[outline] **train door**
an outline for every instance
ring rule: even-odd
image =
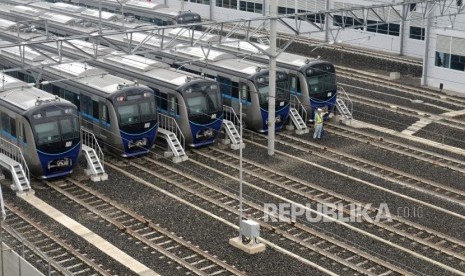
[[[168,101],[169,115],[177,120],[180,114],[179,112],[180,108],[180,104],[184,105],[184,102],[178,102],[177,98],[173,95],[169,95],[168,97]]]
[[[97,104],[99,104],[99,111],[100,111],[99,115],[100,121],[100,125],[102,126],[101,133],[102,138],[109,137],[109,136],[111,132],[111,124],[110,120],[108,107],[106,103],[101,101]]]
[[[239,82],[239,100],[241,101],[242,105],[242,113],[244,114],[248,114],[248,110],[252,107],[251,98],[249,87],[246,83]]]
[[[223,97],[223,104],[227,106],[231,107],[231,79],[219,76],[217,77],[216,78],[217,83],[218,82],[220,86],[220,90]]]
[[[18,133],[18,143],[21,149],[27,147],[27,142],[26,133],[25,129],[24,122],[20,120],[18,120],[18,127],[17,125]]]

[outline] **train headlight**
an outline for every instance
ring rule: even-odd
[[[282,119],[281,115],[279,115],[275,118],[275,122],[277,123],[281,123]]]
[[[148,139],[146,138],[141,138],[143,139],[133,140],[128,141],[128,148],[131,149],[135,148],[139,148],[147,146],[148,142]]]
[[[125,97],[124,96],[120,96],[115,99],[119,102],[123,102],[125,99]]]

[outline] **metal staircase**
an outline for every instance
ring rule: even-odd
[[[0,165],[7,169],[11,172],[13,182],[11,188],[17,192],[17,194],[22,194],[32,190],[30,185],[29,170],[23,155],[19,147],[4,139],[0,137]]]
[[[223,127],[225,130],[228,139],[223,139],[223,144],[231,144],[231,149],[237,149],[244,148],[245,146],[236,127],[240,125],[240,121],[235,112],[233,108],[227,106],[223,106],[224,116],[223,123]]]
[[[108,179],[108,175],[104,169],[104,156],[102,151],[98,143],[96,138],[93,133],[88,130],[84,128],[81,128],[82,138],[82,145],[81,149],[85,156],[88,166],[86,170],[85,169],[86,174],[90,176],[92,181],[96,182],[103,181]]]
[[[306,124],[307,118],[307,112],[305,108],[300,101],[295,95],[291,95],[290,104],[291,105],[290,112],[290,120],[295,127],[296,128],[295,132],[299,135],[304,134],[309,132],[309,130]],[[290,130],[294,129],[293,128],[292,125],[285,127]]]
[[[165,157],[172,157],[172,162],[177,163],[188,160],[188,157],[185,152],[185,139],[177,123],[173,118],[163,114],[158,113],[158,117],[159,125],[158,131],[159,135],[167,141],[168,146],[171,151],[164,152]]]
[[[341,119],[346,120],[351,120],[352,118],[353,104],[351,100],[348,95],[342,87],[338,86],[338,90],[336,102],[336,106],[339,113],[341,117]]]

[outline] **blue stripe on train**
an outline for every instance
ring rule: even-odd
[[[124,156],[128,157],[140,155],[145,154],[149,152],[155,140],[157,133],[158,127],[158,123],[153,126],[153,127],[146,131],[138,134],[131,134],[124,132],[120,130],[120,133],[122,140],[124,148]],[[139,147],[135,149],[129,149],[129,141],[134,140],[138,140],[142,139],[145,138],[148,140],[147,144],[143,147]]]
[[[43,173],[42,178],[53,178],[67,175],[73,172],[73,167],[77,164],[77,160],[79,155],[80,148],[80,143],[77,143],[74,147],[62,153],[53,154],[49,154],[38,150],[37,151],[42,168]],[[52,171],[47,168],[49,162],[57,159],[61,159],[64,158],[68,158],[72,160],[72,164],[61,170],[57,171]]]

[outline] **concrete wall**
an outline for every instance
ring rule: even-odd
[[[1,247],[0,272],[0,276],[42,276],[44,275],[35,268],[21,257],[17,253],[13,251],[6,245],[3,242]]]

